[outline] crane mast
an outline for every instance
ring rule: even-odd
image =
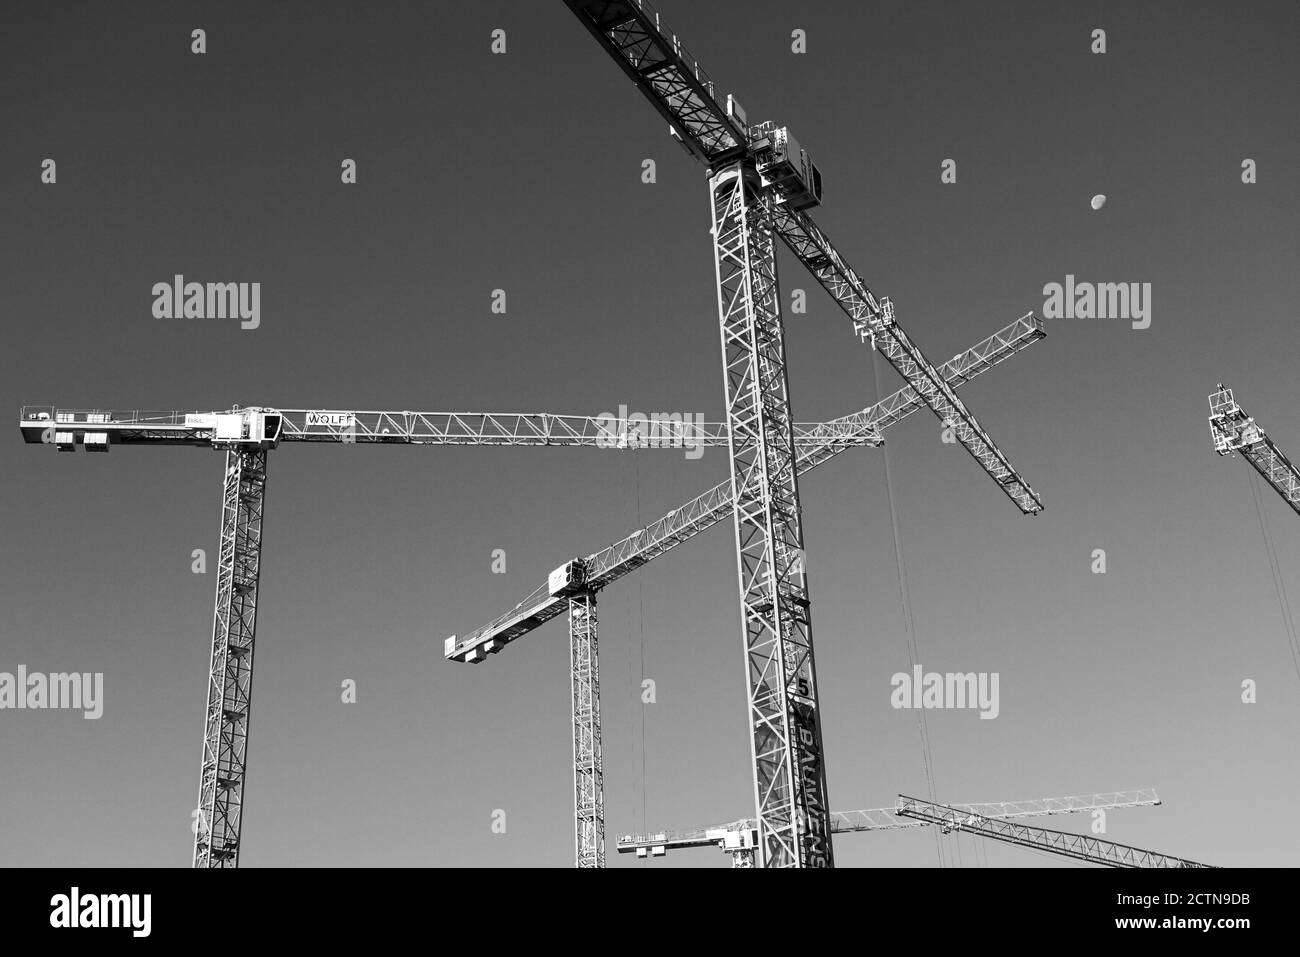
[[[603,808],[603,773],[600,729],[599,664],[597,650],[597,617],[595,592],[584,590],[569,597],[573,748],[576,866],[583,868],[603,867],[605,832]]]
[[[998,820],[960,809],[900,795],[895,808],[896,814],[939,826],[946,832],[959,831],[1092,863],[1118,868],[1204,868],[1213,866],[1082,835],[1027,826],[1004,820]]]
[[[774,242],[778,235],[845,311],[856,333],[876,347],[1025,514],[1037,513],[1043,505],[934,367],[896,323],[889,300],[877,300],[806,213],[822,200],[821,172],[785,128],[769,121],[751,125],[733,94],[723,104],[716,85],[647,0],[566,0],[566,5],[665,119],[674,138],[708,169],[731,472],[732,495],[759,865],[778,867],[833,866],[826,781],[799,492]]]
[[[1300,472],[1257,424],[1235,401],[1232,390],[1220,383],[1217,391],[1209,396],[1211,414],[1209,420],[1215,451],[1220,455],[1228,455],[1238,451],[1292,509],[1300,515]]]
[[[712,178],[714,244],[725,383],[737,559],[748,698],[750,741],[760,860],[764,866],[833,866],[828,803],[814,659],[810,601],[803,563],[804,546],[775,255],[768,203],[755,167],[751,160],[739,160]]]
[[[238,866],[246,764],[260,567],[267,452],[263,449],[232,449],[226,453],[220,544],[197,823],[193,860],[195,868],[233,868]]]

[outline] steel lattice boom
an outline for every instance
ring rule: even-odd
[[[1252,417],[1248,416],[1236,402],[1231,389],[1219,384],[1218,390],[1209,396],[1211,414],[1209,418],[1215,451],[1224,456],[1238,451],[1296,512],[1300,515],[1300,472],[1278,448]]]
[[[954,807],[942,805],[900,795],[894,813],[939,826],[946,832],[955,830],[1115,868],[1203,868],[1212,866],[1087,836],[1027,826],[983,816]]]
[[[549,581],[504,615],[459,641],[454,635],[446,641],[446,656],[454,660],[476,662],[563,612],[576,594],[591,594],[725,519],[733,510],[732,482],[723,482],[630,536],[584,559],[571,561],[552,574]],[[947,362],[939,371],[953,388],[957,388],[1045,336],[1041,320],[1029,313]],[[915,391],[908,386],[872,406],[818,427],[824,432],[877,432],[898,422],[924,405]],[[819,447],[799,447],[796,465],[800,474],[836,456],[845,446],[829,443]],[[575,807],[575,832],[577,836],[579,866],[597,856],[590,844],[583,845],[583,835],[593,835],[579,795]],[[574,718],[574,740],[593,742],[594,755],[599,755],[600,724]],[[571,647],[576,647],[573,634],[574,622],[570,619]],[[576,688],[583,677],[576,671],[573,677]]]
[[[730,480],[719,484],[625,538],[580,560],[585,586],[598,591],[730,516],[733,503]],[[552,593],[550,583],[544,584],[505,613],[463,637],[448,639],[446,656],[458,661],[477,662],[567,610],[566,596]],[[1029,313],[943,365],[939,371],[947,383],[957,388],[1047,335],[1040,318]],[[813,430],[859,432],[865,429],[883,431],[925,406],[913,388],[905,387],[883,400],[860,411],[822,424]],[[801,474],[831,459],[848,445],[828,442],[820,446],[800,447],[796,466]]]
[[[102,452],[109,444],[168,445],[227,448],[252,444],[269,449],[283,442],[304,442],[358,444],[552,446],[616,449],[704,447],[728,447],[726,423],[684,421],[680,414],[652,413],[648,419],[555,415],[547,413],[485,413],[301,410],[247,408],[216,412],[146,412],[135,410],[77,410],[27,405],[20,411],[20,428],[26,442],[52,444],[64,451],[80,446]],[[795,444],[817,449],[827,444],[845,447],[880,445],[883,440],[871,423],[838,420],[828,423],[795,423]]]
[[[890,300],[877,300],[863,281],[849,267],[807,213],[782,206],[776,210],[777,233],[847,314],[860,338],[869,339],[942,422],[953,427],[956,438],[1024,514],[1035,514],[1042,510],[1042,500],[1010,464],[959,397],[896,322]]]
[[[691,155],[716,172],[745,154],[766,162],[767,180],[778,190],[772,208],[774,231],[848,315],[860,337],[871,337],[890,363],[944,423],[951,426],[957,439],[1026,515],[1042,511],[1041,499],[1017,472],[974,417],[896,322],[888,300],[878,300],[813,221],[806,209],[820,201],[822,178],[810,161],[800,166],[797,143],[787,148],[787,132],[769,123],[748,125],[743,111],[731,96],[723,99],[720,90],[650,3],[645,0],[565,0],[571,10],[670,125],[672,133]],[[801,174],[815,182],[800,181]]]
[[[1161,802],[1154,788],[1024,801],[977,804],[957,804],[952,807],[966,813],[993,819],[1011,819],[1059,815],[1144,806],[1158,806]],[[640,857],[661,856],[669,850],[713,846],[734,852],[752,846],[752,838],[747,839],[746,832],[753,832],[756,826],[752,818],[711,827],[624,836],[616,843],[618,853],[635,853]],[[835,834],[928,827],[930,822],[900,815],[894,807],[831,813],[831,831]]]
[[[743,152],[747,139],[744,124],[718,101],[716,85],[647,0],[566,0],[567,5],[670,125],[673,134],[688,152],[707,165]]]

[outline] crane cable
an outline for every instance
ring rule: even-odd
[[[639,703],[641,764],[642,800],[642,833],[646,833],[646,712],[645,703],[642,699],[644,693],[645,677],[644,632],[644,600],[643,596],[644,576],[638,574],[639,642],[639,666],[640,678],[635,694],[635,700]],[[633,451],[636,480],[636,528],[642,528],[640,461],[637,449]]]
[[[908,591],[901,538],[894,496],[888,443],[883,443],[882,447],[884,459],[887,495],[890,509],[891,524],[904,626],[910,664],[914,673],[919,660],[919,654]],[[930,801],[937,803],[932,751],[924,709],[916,709],[921,746],[922,764]],[[879,401],[878,351],[872,342],[872,356],[873,390],[875,401]],[[940,868],[944,866],[940,829],[933,828],[938,859]]]
[[[645,680],[644,649],[644,620],[643,575],[637,575],[638,605],[637,609],[639,649],[639,681],[633,677],[633,664],[630,653],[626,660],[627,683],[632,692],[631,699],[637,711],[637,718],[632,722],[634,729],[639,720],[641,769],[640,783],[641,799],[641,833],[647,833],[647,795],[645,743],[646,737],[646,708],[641,699]],[[636,511],[636,527],[642,527],[641,487],[639,448],[639,444],[629,449]],[[629,608],[629,620],[633,614]]]
[[[1288,647],[1298,679],[1300,677],[1300,641],[1297,637],[1296,626],[1287,595],[1275,545],[1264,516],[1263,497],[1259,478],[1252,469],[1251,478],[1251,486],[1257,517],[1274,586],[1287,635]]]

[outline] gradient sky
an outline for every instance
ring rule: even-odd
[[[787,123],[825,176],[818,222],[936,364],[1041,304],[1049,281],[1151,282],[1153,324],[1057,319],[1041,341],[961,392],[1047,506],[1024,518],[925,412],[887,432],[920,663],[928,670],[999,672],[1001,714],[928,713],[937,796],[961,803],[1156,786],[1165,806],[1110,814],[1111,839],[1221,865],[1296,864],[1300,687],[1269,570],[1245,463],[1212,454],[1205,397],[1222,380],[1292,458],[1300,457],[1296,360],[1299,7],[1292,3],[661,2],[665,17],[752,119]],[[704,170],[673,146],[656,114],[560,3],[6,3],[0,11],[0,390],[11,416],[24,404],[148,409],[307,408],[600,412],[630,409],[723,413]],[[444,662],[441,645],[513,605],[567,557],[594,552],[726,477],[725,452],[438,448],[284,446],[271,453],[242,865],[569,865],[573,853],[567,633],[561,617],[479,668]],[[24,445],[16,427],[2,443],[0,670],[104,672],[105,714],[0,711],[0,862],[12,865],[189,865],[216,574],[191,574],[191,549],[216,550],[223,456],[207,449],[120,448],[97,458]],[[733,545],[725,523],[600,595],[608,855],[620,833],[722,822],[752,813]],[[831,806],[877,807],[926,790],[915,712],[891,709],[889,676],[909,667],[881,449],[846,453],[801,482]],[[809,289],[809,313],[786,317],[793,410],[805,422],[856,411],[875,399],[870,357],[830,299],[782,252],[782,287]],[[262,325],[152,319],[150,287],[178,273],[199,281],[261,281]],[[840,865],[936,866],[936,839],[916,831],[838,838]],[[1300,582],[1300,522],[1268,489],[1263,506],[1287,586]],[[942,849],[955,864],[1057,865],[1057,859],[963,839]],[[663,863],[725,867],[725,856],[705,849]],[[656,679],[658,703],[640,705],[641,676]],[[489,32],[507,30],[508,54],[489,55]],[[1107,29],[1109,53],[1089,53],[1092,28]],[[358,160],[358,184],[339,183],[342,159]],[[192,28],[207,30],[207,55],[189,53]],[[1259,703],[1240,703],[1242,679],[1259,681]],[[808,31],[808,54],[789,52],[792,29]],[[57,185],[39,182],[44,157],[58,161]],[[507,290],[508,314],[489,312],[492,289]],[[1258,161],[1258,184],[1240,183],[1244,157]],[[958,160],[958,183],[939,183],[945,157]],[[1108,574],[1090,573],[1092,549],[1107,550]],[[640,182],[642,159],[657,159],[658,183]],[[358,682],[357,704],[339,702],[345,678]],[[495,548],[506,549],[507,575],[490,573]],[[507,811],[507,833],[491,833],[493,810]],[[902,384],[882,363],[881,392]]]

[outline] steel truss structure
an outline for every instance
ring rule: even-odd
[[[1212,866],[1087,836],[1017,824],[1009,821],[993,819],[952,807],[900,795],[895,808],[896,814],[939,826],[946,832],[959,831],[1102,865],[1119,868],[1203,868]]]
[[[759,859],[766,866],[833,866],[827,795],[803,539],[774,242],[760,177],[751,162],[741,161],[712,178],[713,230],[723,357],[739,588],[744,644]]]
[[[593,594],[733,514],[732,482],[730,478],[619,541],[578,561],[584,571],[584,587]],[[553,591],[548,583],[539,587],[515,607],[467,636],[448,640],[447,657],[460,661],[478,662],[560,614],[570,606],[566,595]],[[954,390],[1046,336],[1042,321],[1032,313],[1023,316],[941,366],[939,372]],[[862,410],[830,421],[819,427],[822,431],[853,435],[879,433],[925,406],[916,391],[909,386]],[[800,474],[829,460],[848,447],[843,444],[827,442],[821,446],[798,447],[796,465]],[[578,860],[590,860],[594,852],[582,844],[581,835],[591,833],[575,805],[575,829],[579,844]],[[591,736],[599,746],[600,729],[597,723]],[[583,734],[575,723],[575,739]]]
[[[582,559],[588,586],[598,591],[733,514],[733,499],[730,478],[619,541]],[[508,611],[455,641],[446,656],[459,661],[481,661],[486,653],[496,651],[562,613],[568,608],[565,600],[551,595],[545,583]],[[941,366],[939,372],[954,389],[961,386],[1046,336],[1042,320],[1031,312]],[[910,385],[861,411],[822,423],[817,429],[857,435],[866,431],[879,433],[926,406]],[[828,442],[806,447],[800,442],[796,464],[800,475],[850,448],[848,443]]]
[[[581,868],[601,868],[605,867],[603,796],[603,776],[600,731],[599,669],[597,647],[597,618],[595,594],[588,590],[574,595],[569,602],[575,821],[575,854],[577,866]]]
[[[141,445],[189,445],[199,447],[227,447],[241,441],[219,435],[219,420],[258,414],[277,417],[282,425],[275,441],[356,444],[554,446],[616,449],[705,447],[722,448],[730,444],[725,423],[684,420],[681,413],[652,413],[638,417],[556,415],[547,413],[479,413],[279,409],[256,407],[213,412],[66,409],[44,406],[24,406],[20,413],[20,427],[28,443],[44,442],[65,449],[87,444],[86,436],[104,435],[106,444]],[[818,448],[828,444],[841,448],[879,445],[883,441],[874,425],[854,418],[823,423],[795,423],[794,436],[799,447]]]
[[[1222,456],[1238,451],[1293,510],[1300,514],[1300,472],[1256,423],[1235,401],[1232,390],[1219,383],[1218,390],[1209,396],[1211,413],[1209,420],[1215,451]]]
[[[733,94],[723,102],[716,84],[647,0],[565,0],[570,10],[667,122],[673,137],[709,170],[728,428],[730,433],[732,494],[744,649],[760,866],[832,866],[809,600],[804,571],[798,487],[773,239],[778,235],[846,313],[860,338],[869,339],[1024,514],[1041,511],[1041,500],[1015,470],[937,370],[896,323],[889,300],[877,300],[807,214],[821,200],[821,173],[785,129],[769,122],[751,125]],[[448,658],[479,661],[477,648],[462,656],[459,642],[449,641]],[[504,642],[489,638],[482,648],[494,651],[513,636],[499,630]],[[514,631],[536,625],[518,618],[506,626]]]
[[[226,452],[215,608],[193,860],[195,868],[237,867],[240,855],[268,452],[283,442],[444,446],[551,446],[597,448],[678,448],[691,443],[720,448],[729,444],[728,429],[721,423],[686,422],[665,413],[650,420],[526,413],[484,413],[303,410],[245,407],[216,412],[154,412],[26,406],[20,412],[19,427],[27,443],[52,445],[63,452],[81,448],[106,452],[111,445],[206,447]],[[573,625],[575,804],[582,822],[581,859],[604,866],[595,592],[576,601]],[[795,425],[795,441],[799,447],[818,450],[880,445],[882,438],[872,422],[855,421]]]
[[[267,458],[265,450],[231,450],[226,457],[217,584],[193,866],[197,868],[233,868],[238,866],[247,752],[260,568]]]
[[[756,863],[763,866],[829,866],[833,864],[797,475],[849,446],[880,445],[880,427],[923,405],[932,410],[1023,513],[1037,513],[1042,503],[955,394],[955,387],[1036,338],[1032,329],[970,361],[970,368],[935,368],[897,324],[889,300],[877,300],[812,220],[807,209],[820,203],[820,174],[785,131],[768,122],[751,126],[731,95],[723,107],[715,84],[646,0],[565,0],[570,8],[668,122],[680,145],[709,168],[727,421],[713,425],[675,421],[524,414],[380,412],[246,408],[222,412],[156,413],[24,408],[19,424],[27,441],[100,451],[114,444],[196,445],[222,449],[228,459],[195,866],[236,866],[239,858],[267,450],[284,441],[370,444],[571,446],[609,448],[727,446],[730,466],[727,496],[706,493],[681,520],[668,516],[653,547],[627,546],[598,574],[546,606],[547,617],[570,609],[575,776],[575,839],[579,864],[604,859],[595,594],[617,569],[631,570],[732,513],[735,528],[757,826],[760,836]],[[878,416],[799,426],[791,416],[775,253],[778,236],[849,316],[856,334],[879,349],[908,384]],[[475,661],[539,622],[532,611],[465,645],[449,641],[448,658]]]
[[[756,823],[752,818],[721,825],[640,835],[627,835],[619,839],[616,846],[619,853],[636,853],[639,857],[662,856],[669,850],[714,846],[733,854],[733,866],[747,866],[752,863],[753,839],[746,834],[756,832]],[[1094,811],[1159,805],[1161,801],[1154,789],[1134,790],[1013,802],[951,805],[955,809],[989,819],[1009,819],[1070,814]],[[892,807],[831,813],[831,830],[833,834],[917,828],[931,826],[930,822],[902,816]]]
[[[765,123],[750,128],[730,95],[724,107],[717,86],[648,0],[565,0],[568,7],[670,125],[671,132],[687,151],[716,174],[744,156],[752,158],[756,141],[766,134]],[[784,201],[772,205],[773,229],[789,249],[816,278],[846,314],[859,337],[873,339],[887,359],[940,419],[954,428],[954,435],[1026,515],[1042,511],[1041,499],[1017,473],[970,412],[896,322],[888,300],[878,300],[802,207]]]

